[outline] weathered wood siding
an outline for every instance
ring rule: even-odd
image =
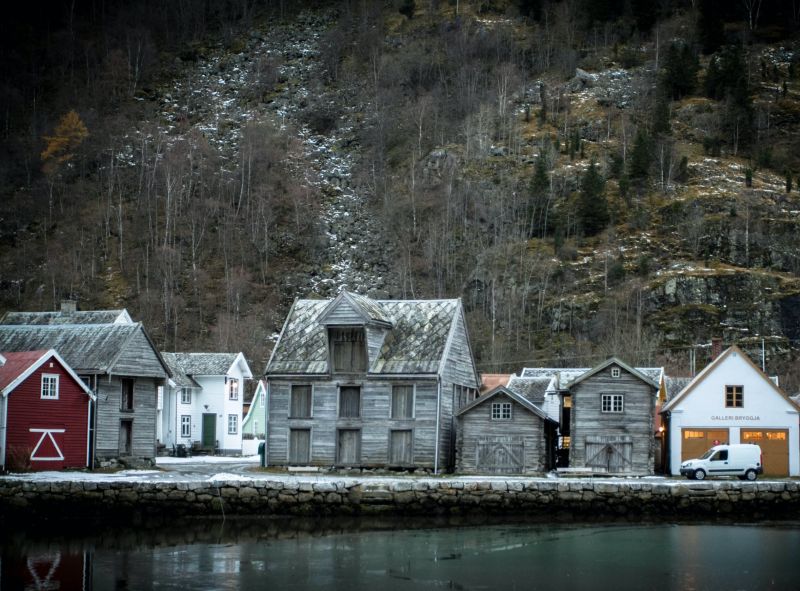
[[[454,324],[451,342],[446,354],[442,372],[442,381],[478,389],[477,374],[467,335],[466,326],[462,310],[460,306],[454,318]]]
[[[167,378],[167,374],[156,353],[141,328],[126,345],[113,367],[112,373],[119,375],[141,377]]]
[[[97,385],[96,458],[101,459],[115,458],[120,457],[119,443],[121,419],[132,420],[132,435],[131,456],[150,459],[155,458],[156,430],[156,417],[157,387],[162,380],[147,378],[135,378],[132,412],[120,410],[123,376],[98,376]]]
[[[474,407],[458,417],[458,426],[456,442],[456,471],[460,473],[472,473],[489,474],[493,473],[514,474],[531,474],[544,472],[547,459],[544,426],[544,420],[523,407],[507,396],[498,394],[485,402]],[[478,465],[480,448],[491,450],[492,446],[500,448],[513,448],[513,454],[519,454],[519,468],[509,469],[498,468],[492,469]],[[512,402],[512,420],[491,420],[491,408],[493,402]]]
[[[420,381],[383,379],[379,380],[360,380],[335,382],[323,381],[318,378],[304,379],[300,377],[293,381],[269,379],[269,417],[267,431],[267,460],[269,465],[288,465],[289,429],[311,429],[311,465],[328,466],[338,465],[337,454],[338,429],[360,429],[360,461],[357,465],[363,467],[376,467],[387,466],[389,461],[389,445],[392,429],[412,430],[413,466],[432,468],[434,455],[437,401],[436,401],[437,385],[434,380]],[[414,419],[391,419],[391,396],[393,384],[414,384]],[[289,418],[291,388],[293,384],[312,384],[312,418]],[[359,418],[338,418],[339,386],[357,385],[361,387],[361,411]]]
[[[611,374],[612,365],[603,370],[581,382],[570,390],[572,397],[571,422],[571,439],[569,461],[571,467],[587,467],[588,453],[597,454],[598,446],[609,445],[630,457],[630,463],[623,472],[652,474],[654,462],[654,415],[656,392],[654,388],[621,368],[620,377],[614,379]],[[622,413],[601,413],[601,394],[624,394],[624,409]],[[608,456],[618,456],[616,450]],[[612,460],[615,467],[618,463]]]
[[[331,310],[324,321],[326,325],[336,326],[355,325],[363,326],[365,321],[361,314],[353,307],[347,299],[342,299],[335,308]]]
[[[379,354],[388,330],[384,328],[368,325],[365,327],[366,333],[366,343],[367,349],[368,367],[371,367],[377,358]]]

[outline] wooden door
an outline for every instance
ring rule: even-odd
[[[289,451],[288,460],[290,464],[301,465],[306,465],[310,463],[310,429],[290,429],[289,436]]]
[[[356,429],[340,429],[338,432],[337,457],[337,463],[341,465],[355,465],[360,463],[360,437],[361,431]]]
[[[215,413],[204,413],[202,416],[202,426],[201,443],[204,448],[214,449],[216,438],[216,425],[217,417]]]
[[[681,461],[698,458],[715,445],[724,444],[729,444],[729,433],[728,429],[700,429],[686,428],[682,430]]]
[[[411,430],[394,430],[390,432],[389,453],[389,463],[394,466],[409,465],[413,463],[412,443],[413,439]]]
[[[788,430],[780,429],[743,430],[741,432],[741,442],[757,444],[761,447],[764,474],[771,476],[789,476],[789,459]]]
[[[119,445],[119,453],[124,456],[132,454],[132,420],[120,420]]]
[[[524,468],[524,439],[519,436],[479,436],[476,443],[476,467],[478,472],[501,474],[511,474],[522,473]]]
[[[585,446],[586,467],[603,470],[612,473],[630,472],[632,468],[632,438],[628,436],[587,436]]]

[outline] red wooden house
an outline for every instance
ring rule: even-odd
[[[29,465],[32,470],[53,470],[86,467],[89,458],[91,414],[95,396],[56,351],[51,349],[47,351],[14,352],[0,353],[0,470],[21,468]]]

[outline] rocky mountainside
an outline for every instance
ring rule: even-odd
[[[81,307],[127,306],[165,349],[244,349],[256,368],[264,362],[290,303],[297,297],[329,297],[343,287],[380,298],[463,297],[479,366],[486,371],[514,371],[525,365],[588,365],[612,353],[638,364],[661,364],[685,374],[694,355],[701,364],[712,336],[739,343],[756,357],[764,346],[769,371],[781,374],[790,389],[800,387],[795,360],[800,340],[798,145],[800,86],[796,78],[795,28],[780,4],[761,16],[761,29],[746,30],[742,14],[726,7],[718,13],[724,37],[707,47],[709,2],[670,2],[650,21],[634,10],[562,2],[404,2],[397,6],[365,3],[266,3],[258,10],[209,15],[202,3],[186,5],[198,24],[178,41],[160,29],[167,20],[140,18],[141,28],[105,22],[70,33],[86,45],[103,26],[110,41],[79,77],[73,57],[51,73],[46,117],[20,98],[36,84],[12,75],[7,124],[0,218],[0,309],[51,309],[63,297],[77,297]],[[58,124],[71,109],[86,123],[87,136]],[[28,128],[26,141],[12,131]]]

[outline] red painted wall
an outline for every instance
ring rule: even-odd
[[[31,460],[31,469],[36,470],[57,470],[69,467],[86,467],[88,439],[87,427],[90,398],[64,369],[56,359],[52,358],[47,361],[8,395],[8,426],[6,444],[6,466],[9,466],[11,454],[17,449],[29,456],[41,438],[42,433],[30,433],[29,428],[50,429],[65,429],[65,433],[53,435],[64,457],[64,461],[41,461]],[[41,399],[41,377],[42,373],[59,375],[59,399]],[[42,445],[43,450],[48,451],[52,449],[52,443],[46,435]]]

